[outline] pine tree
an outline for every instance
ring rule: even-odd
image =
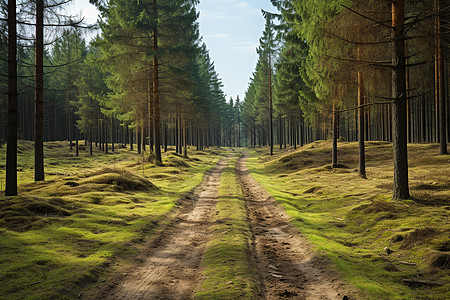
[[[17,117],[17,63],[16,59],[17,53],[16,4],[16,0],[9,0],[8,3],[8,127],[7,150],[6,173],[6,183],[5,196],[13,196],[17,195],[17,128],[18,124]]]
[[[394,163],[394,176],[393,199],[409,199],[408,170],[407,146],[406,117],[406,72],[405,49],[404,20],[404,13],[405,9],[403,0],[397,0],[392,2],[392,25],[393,29],[392,61],[393,65],[392,74],[392,95],[394,99],[393,104],[393,141]]]

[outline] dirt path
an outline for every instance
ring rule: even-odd
[[[301,299],[348,299],[342,287],[343,285],[336,272],[330,270],[330,263],[323,259],[316,257],[307,241],[288,222],[289,218],[284,211],[267,192],[249,173],[245,165],[246,154],[238,160],[237,171],[243,189],[250,221],[255,240],[256,259],[262,280],[263,295],[265,299],[278,299],[282,298]]]
[[[209,227],[214,219],[221,173],[228,163],[228,159],[223,159],[205,175],[202,183],[194,193],[194,200],[191,208],[180,214],[178,220],[171,226],[162,230],[161,235],[152,242],[142,259],[141,263],[112,279],[109,285],[102,291],[97,299],[115,300],[120,299],[192,299],[194,293],[200,286],[203,279],[200,267],[207,243],[211,239]],[[299,299],[347,299],[343,290],[343,285],[336,272],[330,270],[330,264],[323,259],[317,258],[304,238],[288,222],[288,217],[284,211],[249,173],[245,165],[245,155],[238,160],[237,171],[246,202],[248,215],[254,238],[255,257],[261,280],[261,293],[263,299],[280,299],[284,298]]]
[[[190,299],[195,289],[199,286],[201,278],[199,268],[206,244],[209,240],[208,233],[208,228],[212,219],[215,208],[220,176],[226,164],[224,159],[206,174],[202,183],[195,193],[196,200],[192,209],[181,215],[173,228],[166,230],[144,257],[141,265],[135,267],[132,271],[119,281],[117,286],[102,293],[101,299]]]

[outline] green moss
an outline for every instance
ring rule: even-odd
[[[141,250],[145,241],[152,237],[159,224],[170,221],[171,212],[178,207],[178,199],[201,182],[205,171],[212,167],[218,159],[217,155],[202,155],[201,159],[189,162],[190,168],[159,166],[143,161],[142,156],[123,148],[114,154],[104,155],[96,149],[92,157],[83,151],[76,158],[64,142],[45,143],[46,181],[33,184],[33,148],[30,142],[19,142],[19,163],[23,169],[19,174],[19,197],[3,197],[0,202],[0,295],[0,299],[75,299],[81,294],[88,294],[86,287],[96,283],[101,277],[132,261]],[[165,173],[177,175],[176,180],[166,180]],[[1,148],[0,159],[4,160],[6,148]],[[0,169],[0,182],[2,177],[4,169]]]
[[[392,148],[390,143],[367,142],[367,170],[368,180],[359,178],[354,171],[357,167],[357,143],[339,143],[339,161],[347,167],[341,171],[329,168],[331,158],[330,141],[312,143],[291,153],[279,152],[270,158],[267,154],[267,149],[253,149],[247,164],[253,175],[275,198],[285,209],[291,218],[291,222],[316,246],[317,250],[327,255],[340,270],[348,282],[360,290],[361,298],[374,299],[446,299],[450,297],[448,280],[450,273],[446,266],[446,257],[436,255],[436,249],[446,249],[445,244],[450,232],[450,225],[448,221],[448,209],[450,170],[446,166],[448,158],[437,157],[438,145],[409,145],[410,180],[412,199],[404,201],[391,201],[392,177]],[[412,288],[404,284],[402,279],[415,278],[446,283],[442,286],[425,286]],[[391,255],[385,252],[385,246],[391,250]],[[437,260],[438,267],[432,263]]]
[[[205,278],[200,290],[194,296],[195,299],[258,299],[260,294],[258,281],[258,274],[253,260],[251,242],[252,237],[247,218],[245,205],[239,183],[235,173],[235,161],[233,161],[233,166],[226,168],[222,174],[219,189],[219,198],[216,207],[216,215],[213,226],[210,229],[213,235],[213,239],[207,244],[207,248],[202,265],[204,269],[204,274]]]

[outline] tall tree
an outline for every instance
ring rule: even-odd
[[[36,30],[35,53],[35,74],[36,78],[35,85],[35,166],[35,181],[40,181],[44,180],[44,156],[43,145],[44,123],[44,72],[43,68],[44,48],[44,0],[36,0]]]
[[[445,70],[444,66],[445,64],[444,60],[445,54],[444,40],[443,36],[444,26],[442,26],[443,12],[444,5],[443,7],[440,0],[435,0],[435,5],[437,13],[436,26],[437,31],[435,40],[437,40],[437,48],[438,70],[437,70],[439,81],[437,85],[439,90],[439,122],[440,140],[439,138],[440,146],[440,154],[443,155],[448,154],[447,149],[447,110],[446,105],[447,101],[445,93]]]
[[[407,130],[406,107],[406,75],[405,44],[404,17],[405,10],[404,5],[404,0],[396,0],[392,2],[392,24],[393,30],[392,41],[392,61],[393,65],[392,74],[392,87],[393,107],[393,143],[394,165],[394,174],[393,199],[409,199],[408,170],[407,147]]]
[[[160,98],[159,75],[158,52],[158,25],[156,25],[153,30],[153,52],[154,50],[153,59],[153,90],[154,112],[154,126],[155,146],[156,160],[158,163],[162,163],[161,150],[161,129],[160,106]],[[158,21],[158,11],[157,0],[153,0],[153,17]]]
[[[9,0],[8,3],[8,127],[7,148],[6,171],[6,187],[5,194],[8,196],[13,196],[17,195],[17,127],[18,123],[17,118],[18,113],[17,109],[17,47],[16,14],[16,0]]]
[[[362,178],[366,178],[365,157],[365,123],[364,100],[365,102],[364,95],[364,85],[363,72],[360,64],[360,68],[357,75],[358,79],[358,113],[357,111],[358,117],[358,131],[359,153],[359,176]],[[362,46],[358,45],[357,54],[358,60],[361,60],[361,47]]]

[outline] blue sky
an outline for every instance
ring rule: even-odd
[[[261,9],[275,11],[269,0],[249,0],[245,1],[237,0],[201,0],[197,8],[200,13],[199,24],[200,22],[200,32],[210,52],[210,56],[214,60],[216,69],[222,79],[224,85],[223,89],[229,100],[230,95],[234,100],[238,94],[242,101],[247,88],[249,79],[256,65],[257,58],[256,49],[265,23],[261,13]],[[96,8],[89,4],[89,0],[75,0],[71,10],[77,12],[81,11],[87,23],[92,23],[96,21],[97,17],[97,13]]]

